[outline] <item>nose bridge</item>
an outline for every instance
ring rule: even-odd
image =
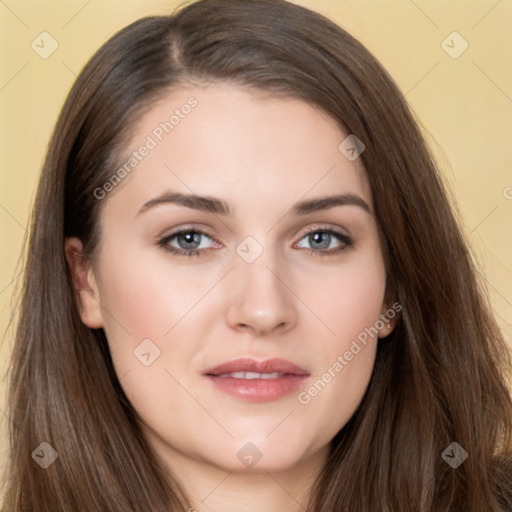
[[[262,256],[257,260],[250,264],[241,264],[238,268],[238,279],[247,292],[251,292],[251,294],[255,299],[260,295],[266,296],[270,299],[275,298],[279,298],[284,292],[283,280],[278,278],[279,274],[278,268],[284,266],[277,264],[275,257],[270,258]]]
[[[252,261],[244,259],[243,254],[238,256],[239,260],[235,266],[232,277],[234,291],[228,309],[227,320],[230,326],[236,329],[252,330],[259,335],[263,335],[272,331],[278,327],[282,329],[293,325],[296,321],[296,312],[292,294],[285,284],[286,280],[286,268],[277,251],[267,246],[257,258]],[[242,244],[242,249],[247,249],[247,246]]]

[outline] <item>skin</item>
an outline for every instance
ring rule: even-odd
[[[66,252],[78,291],[82,320],[88,327],[105,329],[118,377],[126,394],[143,419],[147,438],[184,486],[191,499],[191,506],[200,511],[294,511],[306,506],[306,494],[325,461],[330,441],[352,416],[366,390],[374,364],[377,337],[369,338],[367,345],[305,406],[298,401],[298,391],[275,401],[254,404],[219,392],[203,374],[209,368],[239,357],[287,359],[311,373],[299,391],[305,391],[327,371],[365,328],[372,327],[389,306],[384,303],[386,276],[370,190],[361,157],[351,163],[337,148],[348,135],[321,111],[298,100],[278,98],[223,83],[202,89],[191,87],[171,92],[142,117],[127,148],[131,151],[141,146],[155,128],[193,95],[199,104],[148,154],[119,186],[102,200],[101,238],[94,266],[80,258],[82,247],[79,239],[67,239]],[[219,198],[229,204],[231,215],[220,215],[166,202],[140,211],[144,204],[168,191]],[[157,241],[183,227],[204,231],[199,255],[187,257],[166,251]],[[371,213],[356,205],[341,205],[303,215],[290,213],[296,202],[340,194],[355,194],[367,203]],[[350,237],[353,243],[338,253],[324,254],[345,244],[333,235],[326,249],[315,244],[308,235],[322,230],[328,227]],[[235,250],[248,235],[254,238],[264,251],[253,263],[246,263]],[[160,349],[160,356],[147,367],[134,356],[134,349],[147,338]],[[236,453],[250,441],[263,456],[252,468],[245,467]],[[384,338],[393,328],[392,320],[378,335]],[[181,246],[176,237],[168,245]]]

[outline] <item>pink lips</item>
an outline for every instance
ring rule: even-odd
[[[284,359],[269,359],[261,362],[250,358],[241,358],[218,365],[203,374],[220,390],[230,395],[247,401],[258,402],[277,400],[297,390],[309,374],[306,370]],[[265,374],[260,376],[254,374]]]

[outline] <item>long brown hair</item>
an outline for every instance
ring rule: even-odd
[[[46,156],[31,222],[28,251],[12,365],[9,396],[10,452],[4,512],[33,511],[141,511],[166,512],[188,509],[186,495],[142,435],[138,415],[125,396],[113,368],[104,331],[89,329],[81,323],[64,251],[65,237],[76,236],[83,241],[89,258],[100,240],[98,214],[103,202],[93,194],[118,167],[131,131],[142,114],[163,94],[188,82],[204,86],[218,80],[301,100],[317,106],[366,145],[362,157],[372,189],[375,211],[382,233],[390,293],[403,307],[396,330],[379,345],[373,376],[359,409],[332,441],[330,455],[313,488],[308,512],[442,511],[510,511],[512,405],[506,377],[511,357],[492,315],[434,161],[400,91],[376,59],[348,33],[320,15],[282,0],[201,0],[171,16],[143,18],[117,33],[93,56],[76,81],[62,109]],[[58,452],[58,461],[43,471],[31,454],[44,441]],[[465,449],[469,457],[455,470],[441,456],[453,441]]]

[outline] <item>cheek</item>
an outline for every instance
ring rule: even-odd
[[[105,330],[115,370],[125,394],[145,423],[179,446],[181,437],[187,437],[176,425],[176,413],[189,427],[184,431],[191,433],[194,429],[189,425],[200,425],[209,419],[204,410],[192,399],[188,392],[194,358],[207,341],[207,334],[214,318],[220,315],[212,309],[214,296],[202,300],[217,277],[214,269],[204,272],[193,271],[189,268],[166,264],[165,257],[153,260],[148,256],[143,260],[125,250],[122,261],[105,258],[102,269],[103,287],[101,291],[102,305],[104,310]]]
[[[324,433],[326,439],[332,438],[346,423],[354,413],[363,397],[371,377],[374,364],[378,337],[377,322],[381,313],[385,288],[385,270],[380,253],[376,250],[366,258],[361,258],[346,267],[341,266],[335,271],[331,271],[328,277],[317,276],[309,282],[304,282],[313,308],[324,324],[317,350],[320,354],[319,359],[318,370],[307,387],[302,390],[298,397],[298,401],[310,417],[327,427]],[[319,283],[329,283],[327,289],[313,286],[315,281]]]
[[[186,362],[189,352],[198,347],[199,340],[204,339],[204,331],[211,322],[211,318],[214,314],[209,300],[210,309],[204,312],[203,303],[208,302],[202,300],[217,277],[213,268],[207,271],[194,271],[188,268],[166,264],[165,258],[140,260],[135,253],[132,258],[128,251],[116,251],[124,254],[122,259],[104,257],[102,265],[100,294],[104,326],[116,372],[120,377],[140,366],[140,361],[136,360],[140,352],[144,354],[150,352],[151,358],[156,354],[155,364],[165,363],[165,367],[170,369]],[[172,359],[168,355],[172,344]]]
[[[298,409],[295,416],[303,418],[303,427],[306,432],[314,433],[312,447],[318,447],[330,442],[334,437],[347,423],[355,413],[363,398],[371,377],[375,358],[376,340],[372,339],[363,344],[358,342],[346,344],[330,356],[329,362],[320,373],[314,375],[309,384],[297,395]]]
[[[323,270],[321,274],[305,273],[305,277],[300,277],[303,297],[307,297],[308,303],[313,311],[324,324],[322,330],[326,335],[328,351],[343,349],[347,342],[356,337],[367,328],[374,325],[381,313],[385,291],[385,268],[380,252],[378,248],[353,258],[349,263]]]
[[[209,271],[199,270],[195,272],[189,268],[166,264],[165,258],[138,258],[136,254],[132,257],[125,254],[122,260],[105,260],[102,270],[102,281],[104,285],[100,291],[102,304],[107,314],[103,316],[108,328],[115,329],[117,324],[122,324],[134,337],[162,337],[198,303],[210,286]]]

